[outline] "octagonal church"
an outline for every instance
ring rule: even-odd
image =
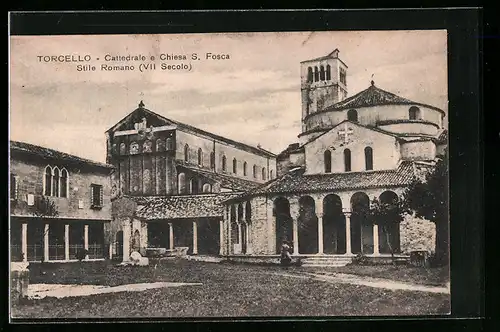
[[[371,81],[366,89],[348,97],[348,67],[340,58],[337,48],[327,56],[301,62],[302,129],[296,142],[277,155],[256,146],[250,146],[164,117],[145,108],[143,104],[107,131],[108,162],[116,167],[112,177],[113,199],[113,230],[110,241],[116,244],[114,254],[126,260],[134,249],[146,255],[149,248],[163,248],[170,252],[182,247],[190,255],[209,255],[238,258],[274,257],[279,253],[282,241],[291,242],[294,256],[315,257],[342,257],[346,263],[358,254],[376,257],[390,254],[390,248],[405,255],[413,246],[428,242],[435,234],[432,223],[408,217],[400,224],[385,231],[367,221],[361,212],[374,197],[384,202],[399,200],[404,190],[414,179],[432,168],[447,146],[447,131],[444,127],[445,112],[436,107],[407,99],[384,90]]]

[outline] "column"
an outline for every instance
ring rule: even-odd
[[[88,244],[89,244],[88,234],[88,224],[84,225],[84,249],[87,251],[89,249]],[[85,260],[87,260],[89,259],[89,255],[88,254],[85,256]]]
[[[69,224],[65,224],[64,229],[65,233],[64,237],[65,243],[65,260],[68,261],[69,261],[70,257],[69,252]]]
[[[268,254],[276,254],[276,250],[275,246],[280,245],[275,243],[276,241],[276,231],[273,231],[273,222],[275,225],[276,221],[277,220],[273,216],[273,206],[274,202],[272,200],[268,200],[266,203],[267,215],[266,213],[267,221],[267,236]]]
[[[241,225],[241,221],[238,221],[238,242],[239,252],[241,255],[242,245],[242,236]]]
[[[297,199],[291,199],[289,200],[290,208],[290,215],[292,219],[293,225],[292,235],[293,237],[292,242],[293,240],[293,254],[298,256],[299,252],[299,244],[298,229],[299,207],[299,203]]]
[[[351,230],[350,221],[351,213],[350,211],[349,211],[344,212],[344,213],[346,224],[345,222],[346,228],[346,255],[348,255],[352,254],[351,243]]]
[[[219,255],[221,255],[221,257],[224,253],[224,221],[223,219],[219,221],[219,244],[220,242],[219,249]]]
[[[226,208],[228,209],[227,214],[227,222],[226,222],[228,242],[227,245],[228,245],[227,250],[227,254],[228,256],[232,254],[233,253],[232,246],[232,232],[231,217],[232,219],[231,212],[231,205],[230,205]]]
[[[322,199],[317,199],[315,200],[317,219],[318,217],[318,254],[323,254],[324,250],[324,246],[323,241],[324,240],[323,235],[323,203]]]
[[[21,251],[23,255],[23,262],[27,262],[27,228],[28,224],[27,223],[23,223],[22,226],[22,230],[21,247]]]
[[[44,232],[43,237],[44,235],[44,261],[48,261],[49,259],[49,224],[45,224],[44,228]]]
[[[197,222],[195,221],[193,221],[193,255],[199,254],[198,253],[198,243],[197,226]]]
[[[246,222],[246,237],[247,245],[246,252],[247,254],[251,254],[252,252],[251,240],[250,236],[251,232],[250,229],[251,223]]]
[[[379,225],[375,224],[373,226],[373,237],[374,249],[373,254],[374,256],[378,256],[380,255],[379,248],[379,233],[378,226]]]
[[[174,249],[174,234],[173,225],[172,223],[168,223],[169,227],[169,249],[172,250]]]
[[[130,223],[128,220],[124,221],[124,222],[122,226],[123,236],[123,262],[126,262],[130,260],[130,236],[131,232]]]

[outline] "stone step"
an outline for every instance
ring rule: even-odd
[[[337,263],[320,264],[310,263],[303,264],[300,266],[305,267],[341,267],[345,266],[350,263],[348,262],[342,262],[344,263],[339,262]]]

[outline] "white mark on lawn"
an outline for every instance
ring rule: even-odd
[[[46,297],[53,297],[58,298],[73,297],[86,296],[109,293],[122,292],[133,292],[159,288],[189,286],[202,285],[202,283],[185,283],[163,282],[158,282],[154,283],[146,283],[128,284],[110,287],[111,286],[87,285],[74,285],[52,284],[29,284],[27,295],[29,299],[40,299]]]

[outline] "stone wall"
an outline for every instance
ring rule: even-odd
[[[424,141],[408,142],[401,144],[401,155],[403,159],[410,160],[434,160],[436,156],[436,146],[433,142],[429,140],[430,141]]]
[[[423,250],[435,253],[436,229],[435,225],[433,222],[417,218],[408,215],[400,224],[400,237],[401,253],[407,254],[413,251],[418,251]]]

